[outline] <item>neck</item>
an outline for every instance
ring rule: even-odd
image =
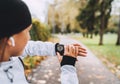
[[[6,51],[8,50],[3,51],[5,52],[0,52],[0,62],[4,62],[9,61],[10,57],[10,56],[7,51],[7,54]]]
[[[6,47],[8,38],[3,38],[5,39],[0,40],[0,46],[1,44],[0,49],[0,62],[9,61],[9,57],[10,57],[8,52],[6,51],[8,51]]]
[[[11,54],[10,56],[9,51],[8,53],[6,48],[5,51],[4,50],[1,54],[0,52],[0,62],[4,62],[9,61]]]

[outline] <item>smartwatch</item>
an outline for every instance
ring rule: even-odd
[[[64,45],[62,44],[57,43],[55,46],[56,53],[57,52],[61,53],[60,54],[60,55],[64,55]]]

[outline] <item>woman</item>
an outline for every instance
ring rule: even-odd
[[[28,84],[28,83],[24,74],[24,68],[22,63],[22,59],[26,56],[28,55],[32,56],[34,55],[51,56],[55,56],[57,53],[57,55],[60,59],[60,54],[63,54],[63,57],[60,62],[61,66],[61,83],[64,84],[78,84],[78,78],[77,80],[76,70],[74,66],[75,64],[77,55],[81,55],[85,56],[86,54],[86,50],[78,45],[65,45],[62,50],[59,50],[59,47],[63,47],[59,44],[55,44],[48,42],[34,41],[30,41],[30,37],[29,32],[32,26],[31,15],[27,6],[23,1],[19,0],[0,0],[0,83],[5,84]],[[82,49],[81,53],[78,52]]]

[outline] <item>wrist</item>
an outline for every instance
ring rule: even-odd
[[[75,66],[75,64],[77,59],[73,57],[67,56],[63,56],[63,58],[61,62],[61,66],[68,65],[70,65]]]

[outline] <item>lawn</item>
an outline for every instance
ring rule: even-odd
[[[117,66],[120,65],[120,46],[116,46],[115,44],[117,39],[117,35],[115,34],[105,34],[103,40],[104,45],[102,46],[100,46],[98,45],[99,41],[99,36],[94,36],[94,38],[93,39],[83,38],[82,35],[72,35],[72,37],[80,41],[86,45],[94,54],[100,58],[104,58],[108,60],[109,60],[109,62],[113,63]]]

